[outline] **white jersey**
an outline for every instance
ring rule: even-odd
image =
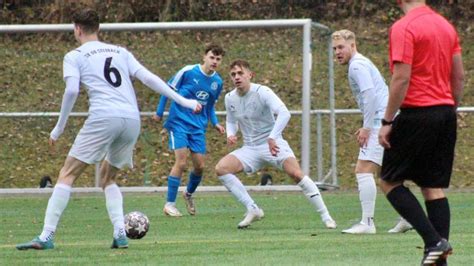
[[[365,118],[369,117],[377,121],[364,121],[364,127],[373,128],[375,123],[379,123],[384,114],[387,105],[388,97],[388,87],[386,84],[384,79],[375,65],[366,57],[358,53],[356,53],[349,62],[348,77],[350,86],[357,103]],[[370,106],[368,106],[367,101],[364,101],[363,92],[369,89],[373,89],[370,98]],[[373,114],[368,114],[368,112],[373,112]]]
[[[133,55],[124,48],[98,41],[91,41],[85,43],[76,49],[71,51],[65,55],[63,65],[63,76],[65,80],[68,77],[77,77],[87,90],[89,99],[89,118],[92,119],[104,117],[115,117],[136,119],[140,119],[138,106],[134,89],[130,77],[134,77],[137,72],[144,67],[135,59]]]
[[[225,105],[227,113],[227,123],[237,123],[239,128],[242,132],[244,143],[244,145],[252,146],[256,146],[267,142],[267,140],[275,125],[275,111],[285,105],[277,95],[268,87],[257,84],[251,83],[250,89],[245,95],[241,96],[238,93],[237,88],[226,94],[225,99]],[[282,138],[281,132],[275,137],[278,138]]]

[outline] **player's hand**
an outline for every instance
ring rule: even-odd
[[[270,152],[272,155],[273,156],[277,156],[280,150],[280,149],[276,143],[277,142],[273,139],[269,138],[267,142],[268,142]]]
[[[50,137],[48,142],[49,144],[49,151],[51,154],[55,154],[56,150],[56,140],[54,140],[54,139]]]
[[[381,146],[387,149],[391,148],[391,146],[389,141],[390,133],[391,135],[392,126],[388,125],[389,126],[382,126],[379,131],[378,139]]]
[[[370,129],[365,128],[361,128],[357,130],[355,134],[357,137],[357,141],[359,145],[361,148],[366,147],[370,136]]]
[[[156,113],[152,115],[152,119],[157,122],[161,122],[162,118],[160,115],[159,117]]]
[[[56,140],[55,140],[50,137],[49,140],[49,146],[51,147],[55,147]]]
[[[220,134],[224,134],[226,132],[224,127],[222,125],[218,124],[217,123],[215,127],[216,129]]]
[[[198,103],[197,104],[194,110],[193,109],[193,113],[197,113],[201,112],[202,108],[202,105]]]
[[[228,136],[227,139],[227,144],[228,146],[232,146],[236,144],[238,139],[237,136]]]

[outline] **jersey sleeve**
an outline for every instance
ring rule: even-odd
[[[166,96],[162,95],[161,94],[160,99],[157,105],[156,111],[156,115],[160,117],[163,117],[164,112],[166,108],[166,106],[168,99]]]
[[[291,117],[291,115],[286,106],[283,102],[271,89],[267,87],[262,87],[258,91],[261,101],[268,105],[272,112],[272,113],[277,115],[273,129],[270,133],[269,138],[274,139],[278,138],[282,133]]]
[[[184,67],[175,74],[168,82],[169,85],[177,91],[179,90],[179,86],[180,87],[185,76],[186,70],[189,68],[185,67]]]
[[[358,86],[361,92],[375,87],[373,83],[372,77],[368,68],[368,67],[361,62],[360,62],[356,61],[352,62],[349,67],[349,78],[355,82]]]
[[[219,121],[215,111],[215,104],[216,104],[219,97],[222,91],[223,87],[223,83],[221,81],[220,84],[218,87],[217,92],[215,97],[216,97],[215,101],[213,102],[212,107],[210,110],[210,120],[212,125],[215,126],[220,123],[219,122]]]
[[[399,62],[411,65],[413,61],[414,49],[414,37],[412,33],[411,33],[406,25],[399,23],[395,23],[392,27],[390,31],[389,43],[390,57],[390,65],[392,70],[395,62]]]
[[[231,108],[229,107],[231,106],[230,101],[230,93],[229,93],[225,95],[225,100],[224,100],[226,112],[226,129],[227,137],[236,135],[238,131],[238,124],[237,120],[234,116],[233,112],[230,111]]]
[[[145,67],[138,62],[138,61],[130,51],[125,50],[127,54],[127,64],[129,71],[130,76],[135,77],[137,72]]]
[[[75,51],[71,51],[65,55],[63,62],[63,77],[65,81],[68,77],[73,77],[79,79],[80,79],[80,67],[78,61],[79,52]]]

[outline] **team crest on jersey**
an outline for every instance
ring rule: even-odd
[[[212,90],[217,90],[218,86],[217,82],[212,82],[211,87]]]

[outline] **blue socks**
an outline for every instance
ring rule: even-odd
[[[200,183],[202,179],[202,176],[198,176],[193,173],[195,172],[191,172],[189,175],[189,181],[187,187],[187,192],[190,194],[194,193],[196,189]]]
[[[179,186],[181,181],[179,177],[169,176],[168,177],[168,187],[167,198],[167,202],[176,202],[177,194]]]
[[[177,194],[181,181],[180,177],[168,176],[168,187],[167,198],[167,202],[176,202]],[[191,172],[189,176],[189,180],[186,191],[190,194],[194,193],[196,189],[200,183],[202,179],[202,176],[198,176]]]

